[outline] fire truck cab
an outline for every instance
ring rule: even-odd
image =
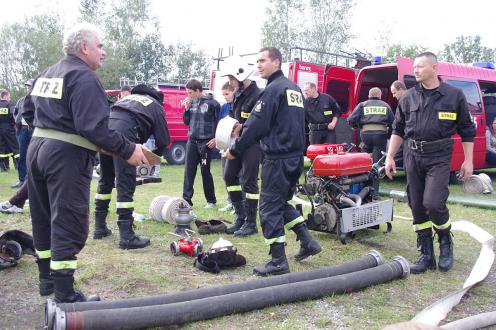
[[[379,87],[382,91],[382,100],[388,103],[394,110],[397,106],[397,101],[393,97],[390,91],[391,84],[396,80],[403,81],[408,89],[417,84],[413,72],[413,59],[399,57],[396,63],[367,66],[357,71],[345,68],[338,69],[332,66],[327,67],[322,88],[323,92],[329,93],[343,105],[347,112],[344,116],[349,115],[358,103],[367,100],[369,90],[373,87]],[[439,79],[462,90],[467,100],[469,110],[477,129],[477,133],[474,142],[474,169],[485,168],[489,166],[486,162],[486,142],[485,138],[486,124],[496,113],[496,70],[473,66],[461,65],[439,62]],[[460,138],[456,133],[453,137],[455,141],[451,167],[451,171],[459,171],[464,158],[463,150]],[[346,100],[350,100],[348,104],[344,104]],[[348,72],[347,77],[344,72]]]

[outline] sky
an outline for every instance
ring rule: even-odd
[[[401,43],[405,45],[416,44],[422,45],[435,52],[440,51],[445,43],[452,43],[458,35],[480,35],[485,46],[496,48],[496,37],[494,20],[496,13],[496,1],[490,0],[419,0],[413,1],[391,0],[355,0],[355,5],[349,17],[354,38],[345,51],[350,52],[356,50],[380,56],[381,42],[387,39],[389,43]],[[160,18],[164,42],[192,42],[196,47],[206,50],[209,55],[217,56],[219,48],[223,48],[223,54],[227,55],[229,47],[234,47],[234,54],[252,53],[258,51],[261,27],[264,19],[267,0],[197,0],[179,1],[151,0],[152,14]],[[59,11],[66,27],[76,22],[79,1],[75,0],[24,0],[20,1],[0,0],[2,11],[2,24],[21,21],[25,15],[53,10]]]

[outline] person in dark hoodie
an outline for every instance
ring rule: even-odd
[[[116,206],[118,217],[118,224],[120,236],[119,247],[123,249],[138,249],[150,245],[150,240],[146,238],[141,238],[134,233],[133,226],[133,214],[134,206],[133,198],[136,187],[136,168],[120,158],[101,153],[100,158],[100,178],[95,199],[95,229],[93,239],[99,239],[111,235],[111,231],[107,228],[106,219],[114,182],[117,190],[117,201]],[[145,143],[151,135],[155,135],[156,147],[154,153],[161,155],[170,141],[170,138],[163,108],[163,93],[146,85],[137,85],[131,90],[131,94],[117,101],[111,108],[109,123],[109,128],[120,133],[131,141],[138,143]]]
[[[194,192],[193,187],[196,175],[198,163],[200,165],[203,184],[203,188],[207,203],[205,208],[215,208],[216,200],[213,177],[210,170],[210,166],[212,150],[215,146],[215,131],[219,120],[220,104],[210,96],[204,95],[202,86],[199,81],[192,79],[186,85],[188,96],[183,102],[185,109],[183,113],[183,123],[189,126],[186,153],[184,178],[183,189],[183,198],[192,206],[192,200]]]

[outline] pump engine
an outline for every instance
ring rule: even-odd
[[[372,160],[369,154],[360,152],[344,152],[347,148],[342,145],[310,145],[307,151],[307,155],[313,163],[306,175],[306,183],[297,186],[298,193],[305,195],[309,200],[312,208],[307,218],[307,225],[309,229],[325,232],[335,232],[342,243],[346,244],[347,237],[352,236],[354,231],[367,228],[379,229],[379,225],[386,223],[388,232],[392,229],[393,200],[376,201],[372,199],[374,189],[373,181],[384,177],[384,155],[378,163],[372,165]]]

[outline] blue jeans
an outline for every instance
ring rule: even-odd
[[[23,182],[25,179],[27,171],[26,170],[26,158],[28,146],[31,139],[32,133],[33,131],[27,127],[23,126],[17,130],[17,138],[19,146],[19,160],[18,167],[19,181]]]

